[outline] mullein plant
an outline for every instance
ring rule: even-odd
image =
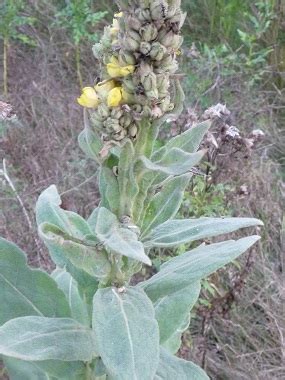
[[[119,9],[111,26],[106,27],[101,42],[95,45],[93,51],[101,66],[101,82],[84,89],[78,101],[84,108],[84,129],[79,138],[80,147],[99,164],[99,187],[102,201],[86,221],[76,213],[61,208],[61,199],[54,184],[40,195],[36,207],[36,216],[40,235],[57,267],[51,275],[27,266],[25,255],[18,247],[2,238],[0,246],[0,353],[11,380],[30,379],[171,380],[199,380],[208,379],[206,373],[194,363],[180,359],[175,355],[180,347],[182,333],[189,327],[191,310],[199,297],[201,280],[238,257],[258,240],[258,235],[212,244],[203,244],[203,239],[234,231],[240,228],[263,225],[259,220],[248,218],[219,218],[175,219],[183,198],[183,194],[192,176],[192,168],[199,163],[205,152],[197,150],[211,123],[206,121],[167,141],[163,147],[157,148],[156,139],[161,125],[168,119],[175,118],[180,113],[184,99],[177,62],[182,41],[180,30],[185,18],[180,0],[117,0]],[[151,267],[154,248],[175,247],[199,240],[195,248],[165,262],[157,273],[138,283],[139,276],[133,277],[145,265]]]

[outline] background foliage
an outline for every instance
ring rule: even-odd
[[[199,361],[215,379],[280,379],[285,376],[282,326],[284,322],[282,311],[282,273],[284,269],[282,255],[282,178],[284,179],[284,152],[285,148],[284,125],[285,32],[284,25],[285,6],[282,0],[243,1],[229,0],[186,0],[183,5],[188,14],[184,30],[185,40],[182,58],[185,76],[186,110],[179,120],[166,128],[162,140],[201,117],[206,108],[218,103],[226,103],[231,113],[224,122],[238,127],[246,139],[253,130],[260,129],[266,134],[264,140],[249,150],[232,147],[227,143],[214,162],[209,156],[199,169],[209,176],[197,175],[185,198],[181,212],[185,216],[255,215],[265,222],[263,243],[234,265],[205,281],[192,326],[192,336],[184,335],[184,346],[179,355]],[[1,176],[0,201],[0,234],[31,253],[29,260],[31,265],[52,269],[44,247],[37,237],[34,215],[34,204],[40,192],[52,183],[57,183],[66,208],[87,217],[98,202],[98,191],[94,184],[96,168],[77,148],[77,136],[81,128],[82,118],[81,111],[75,100],[80,91],[78,79],[86,85],[91,83],[99,70],[91,53],[91,40],[99,36],[105,24],[113,18],[113,1],[86,1],[6,0],[0,5],[1,83],[5,81],[5,58],[8,76],[6,92],[0,93],[0,101],[7,101],[13,105],[17,118],[0,122],[0,154],[6,161],[5,175]],[[162,249],[155,265],[160,266],[166,256],[186,251],[186,247],[181,246],[177,252]],[[2,24],[8,21],[3,15],[9,16],[8,28]],[[80,41],[79,57],[77,47]],[[68,18],[71,13],[76,16]]]

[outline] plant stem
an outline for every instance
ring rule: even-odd
[[[81,90],[83,87],[83,82],[81,72],[81,68],[80,59],[81,57],[80,52],[80,48],[78,44],[76,44],[76,64],[77,74],[79,83]]]
[[[8,95],[8,72],[7,65],[8,47],[8,38],[6,37],[4,37],[3,52],[3,74],[4,92],[4,96],[7,97]]]

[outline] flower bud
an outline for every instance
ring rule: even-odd
[[[148,9],[144,9],[138,8],[135,12],[136,15],[138,19],[139,20],[144,23],[144,22],[148,22],[151,21],[151,17],[150,10]]]
[[[101,120],[104,120],[109,117],[110,113],[110,109],[108,107],[105,103],[101,103],[98,108],[97,111],[98,118],[101,118]]]
[[[159,97],[160,98],[164,98],[169,92],[170,82],[169,78],[169,74],[165,73],[163,74],[161,74],[157,75],[157,86]]]
[[[146,24],[140,28],[140,32],[139,30],[141,36],[144,41],[149,42],[155,40],[158,34],[158,30],[157,30],[156,26],[151,23],[147,23],[149,24]]]
[[[117,107],[116,107],[112,109],[110,115],[112,119],[118,119],[118,120],[122,117],[123,113],[123,110],[121,108]]]
[[[129,36],[125,37],[121,40],[121,43],[124,49],[135,52],[136,51],[138,51],[140,46],[140,42],[139,42],[131,37]]]
[[[132,53],[123,51],[124,50],[120,50],[118,58],[119,65],[122,66],[135,65],[136,63],[136,59]]]
[[[133,78],[131,77],[126,77],[123,82],[123,86],[127,92],[132,92],[130,93],[134,92],[135,88],[135,84],[133,82]]]
[[[117,119],[109,118],[105,121],[104,125],[107,130],[107,132],[112,133],[117,133],[121,131],[122,129],[122,128],[119,123],[119,120]]]
[[[152,20],[154,20],[154,21],[166,18],[168,10],[168,3],[164,0],[154,0],[156,1],[152,1],[150,7],[150,12]]]
[[[126,136],[127,135],[127,131],[126,130],[122,128],[120,131],[120,132],[117,133],[112,136],[115,141],[119,141],[123,140]]]
[[[130,137],[134,138],[136,137],[138,132],[138,128],[136,124],[132,124],[128,129],[128,134]]]
[[[125,115],[124,113],[122,117],[121,115],[119,122],[122,127],[125,128],[129,127],[133,120],[132,116],[128,113],[125,113]]]
[[[181,36],[177,34],[175,34],[171,29],[167,34],[160,39],[161,44],[168,48],[178,49],[181,45],[183,40]]]
[[[127,26],[131,29],[136,30],[134,31],[139,31],[142,25],[142,22],[137,18],[133,16],[130,15],[126,17],[126,21],[125,21]]]
[[[167,51],[166,47],[165,47],[158,42],[154,42],[152,45],[151,49],[150,54],[149,54],[152,59],[156,61],[161,61],[166,53],[167,53]]]
[[[141,42],[140,47],[140,51],[143,55],[147,55],[149,54],[151,49],[151,45],[147,42]]]

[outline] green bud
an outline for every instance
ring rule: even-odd
[[[123,46],[126,50],[135,51],[139,50],[141,39],[140,34],[132,30],[129,30],[128,32],[123,39],[122,44]]]
[[[97,113],[103,120],[109,117],[110,113],[110,109],[109,108],[105,103],[101,103],[98,107],[97,109]]]
[[[164,114],[165,113],[169,112],[174,109],[174,104],[172,103],[171,102],[170,96],[169,95],[163,99],[160,104],[160,107]]]
[[[158,34],[158,30],[157,30],[156,26],[151,23],[148,23],[140,28],[140,32],[139,30],[141,36],[144,41],[149,42],[155,40]]]
[[[154,0],[156,1],[152,1],[150,7],[150,12],[152,20],[156,21],[157,20],[164,19],[167,17],[168,7],[168,3],[164,0]]]
[[[130,113],[125,113],[120,119],[119,121],[121,126],[124,128],[125,128],[129,127],[133,120],[132,115],[131,117]]]
[[[151,91],[155,89],[157,90],[157,86],[156,75],[153,72],[149,73],[141,78],[141,82],[144,88],[146,93]]]
[[[140,47],[140,51],[142,54],[147,55],[149,54],[151,49],[151,45],[147,42],[141,42]]]
[[[101,60],[102,58],[103,53],[104,55],[104,49],[102,45],[100,44],[102,43],[97,43],[93,45],[92,50],[93,53],[96,59]]]
[[[136,64],[136,59],[132,53],[121,50],[120,50],[118,58],[119,63],[121,66],[134,65]]]
[[[166,53],[167,53],[167,49],[162,45],[158,42],[154,42],[152,45],[151,49],[150,54],[149,54],[152,59],[156,61],[161,61]]]
[[[136,124],[132,124],[128,129],[128,135],[133,138],[135,138],[137,136],[138,128]]]
[[[114,107],[114,109],[113,107],[110,114],[111,116],[111,118],[116,119],[120,119],[120,118],[123,114],[123,113],[122,109],[118,107]]]
[[[147,22],[151,21],[151,17],[150,10],[148,9],[144,9],[138,8],[135,12],[136,15],[139,21],[140,20],[142,22]]]
[[[129,77],[124,78],[123,85],[123,87],[126,91],[131,93],[135,91],[135,84],[133,82],[133,78],[131,76],[127,76]]]
[[[128,15],[125,19],[126,25],[131,29],[136,30],[134,31],[139,31],[142,25],[142,22],[137,18],[130,15]]]
[[[118,119],[108,118],[104,123],[105,128],[106,128],[108,133],[114,133],[112,132],[118,133],[122,130],[122,126],[119,124],[119,120]]]
[[[160,98],[164,98],[169,92],[170,82],[169,78],[169,74],[165,73],[163,74],[161,74],[157,75],[157,86],[159,97]]]
[[[120,132],[116,133],[112,136],[115,141],[120,141],[124,139],[127,135],[127,131],[125,129],[121,129]]]
[[[140,113],[142,112],[143,108],[141,104],[135,104],[132,108],[132,110],[136,113]]]
[[[183,40],[181,36],[177,34],[175,34],[171,29],[167,34],[160,39],[161,44],[168,48],[178,49],[181,45]]]

